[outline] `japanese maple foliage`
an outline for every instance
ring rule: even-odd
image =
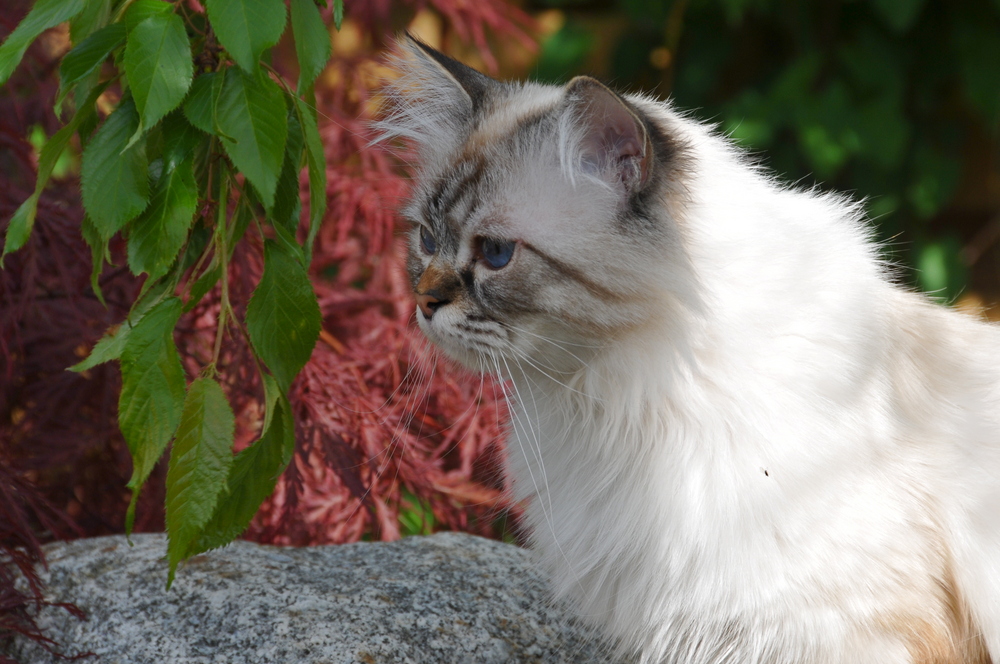
[[[430,7],[442,17],[445,33],[477,47],[488,66],[495,63],[485,35],[513,36],[529,44],[527,16],[501,0],[390,3],[385,0],[349,1],[346,18],[362,36],[361,47],[333,60],[315,88],[326,158],[328,211],[315,242],[311,273],[323,317],[323,330],[312,358],[291,388],[297,435],[296,456],[244,536],[261,542],[301,545],[374,539],[390,540],[411,532],[414,513],[428,529],[460,529],[498,537],[497,518],[513,510],[503,498],[501,433],[506,416],[500,387],[487,378],[460,371],[427,346],[414,326],[412,297],[403,272],[396,207],[407,190],[406,164],[381,146],[371,147],[371,123],[386,43],[418,10]],[[77,179],[71,167],[44,190],[33,235],[24,249],[6,257],[0,282],[0,639],[14,631],[44,640],[31,621],[31,605],[43,601],[33,566],[42,561],[41,541],[122,532],[128,499],[129,455],[117,427],[118,371],[112,362],[78,374],[65,371],[84,356],[107,328],[122,321],[142,284],[125,266],[122,240],[111,241],[111,264],[100,277],[104,305],[90,287],[91,255],[79,232],[83,215]],[[33,188],[38,149],[28,140],[33,130],[51,136],[61,124],[52,109],[57,86],[61,35],[56,28],[30,48],[23,64],[0,92],[0,231]],[[219,360],[220,380],[236,414],[237,448],[248,446],[261,431],[263,392],[245,334],[234,328],[226,338]],[[218,293],[211,293],[180,320],[176,342],[191,381],[212,356],[219,305]],[[262,271],[260,234],[249,233],[230,263],[230,298],[235,308],[245,308]],[[163,463],[144,487],[135,525],[137,532],[163,529]],[[13,29],[31,3],[13,0],[0,6],[0,40]],[[292,53],[277,52],[274,67],[294,81]],[[203,12],[196,0],[186,0],[188,11]],[[14,589],[18,576],[29,579],[25,590]]]

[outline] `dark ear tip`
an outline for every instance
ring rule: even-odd
[[[595,78],[585,75],[577,76],[570,80],[566,87],[567,94],[582,94],[591,91],[597,90],[614,95],[613,91]]]

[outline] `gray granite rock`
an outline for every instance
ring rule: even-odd
[[[173,587],[167,592],[164,535],[133,536],[134,547],[118,536],[52,544],[47,549],[49,569],[43,576],[52,600],[73,602],[89,615],[84,623],[55,608],[43,609],[39,623],[71,653],[90,651],[100,656],[100,664],[175,664],[496,663],[582,663],[614,661],[592,632],[572,620],[564,610],[549,603],[545,581],[523,549],[464,534],[444,533],[394,542],[290,549],[239,542],[221,550],[195,557],[180,569]],[[24,664],[57,662],[31,643],[15,641],[8,652]]]

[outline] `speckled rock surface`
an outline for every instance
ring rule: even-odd
[[[166,591],[166,541],[163,535],[135,535],[132,548],[119,536],[52,544],[47,549],[49,571],[43,575],[52,600],[75,602],[90,618],[84,623],[55,608],[44,609],[39,622],[69,653],[90,651],[100,656],[100,664],[190,664],[483,663],[584,663],[613,661],[591,631],[571,620],[566,612],[548,601],[545,582],[523,549],[468,535],[447,533],[395,542],[292,549],[238,542],[222,550],[195,557],[180,569],[172,589]],[[31,644],[16,640],[9,653],[24,664],[58,661]]]

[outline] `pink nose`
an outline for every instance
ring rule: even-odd
[[[447,304],[448,300],[443,300],[435,295],[440,295],[435,291],[430,291],[425,293],[417,294],[416,301],[419,308],[427,320],[430,320],[437,309],[445,304]]]

